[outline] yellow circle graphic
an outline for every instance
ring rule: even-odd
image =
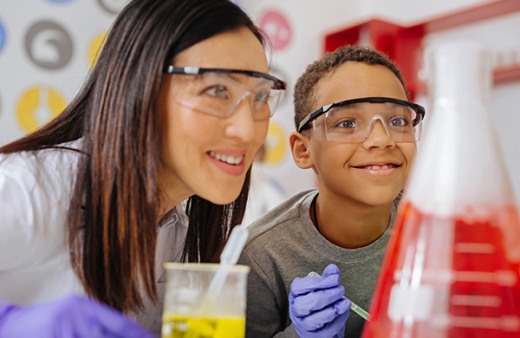
[[[34,86],[24,91],[19,99],[16,110],[17,118],[22,130],[27,133],[30,133],[51,120],[62,112],[66,105],[66,101],[60,93],[54,89],[48,86]]]
[[[107,33],[104,33],[97,35],[91,42],[89,46],[88,53],[88,62],[90,69],[94,66],[97,61],[100,52],[104,44],[104,42],[107,36]]]
[[[266,141],[266,148],[265,163],[269,165],[273,165],[278,164],[283,161],[284,157],[286,156],[288,144],[288,138],[287,134],[281,125],[275,122],[276,121],[271,121]]]

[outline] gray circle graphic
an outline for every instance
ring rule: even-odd
[[[73,49],[73,42],[71,37],[63,27],[57,23],[52,21],[39,21],[31,26],[25,37],[25,43],[26,53],[33,63],[43,68],[53,70],[65,67],[72,57]]]
[[[97,0],[97,1],[102,8],[106,11],[112,14],[118,14],[126,5],[129,1],[130,0]]]

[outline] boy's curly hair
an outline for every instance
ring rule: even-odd
[[[369,47],[354,45],[348,45],[339,48],[332,52],[326,54],[318,60],[310,64],[296,82],[294,89],[294,106],[295,112],[294,121],[296,129],[302,120],[315,109],[316,101],[315,97],[317,84],[324,76],[332,74],[338,67],[347,62],[358,62],[370,65],[381,65],[386,67],[392,71],[403,85],[406,88],[403,78],[400,71],[394,62],[386,55]]]

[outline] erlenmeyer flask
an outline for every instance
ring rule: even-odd
[[[491,82],[491,57],[488,51],[475,44],[459,41],[437,46],[431,50],[429,64],[432,68],[430,91],[433,95],[433,108],[411,176],[400,206],[371,307],[371,321],[366,323],[363,338],[423,338],[427,337],[438,338],[520,337],[520,287],[519,280],[520,246],[520,224],[518,212],[503,161],[489,105]]]

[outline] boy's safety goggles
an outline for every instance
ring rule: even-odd
[[[396,143],[413,143],[420,139],[425,111],[423,107],[415,103],[394,98],[378,97],[366,97],[347,100],[326,105],[306,116],[299,125],[298,132],[306,130],[312,122],[313,133],[317,138],[332,141],[352,143],[361,143],[365,141],[378,121],[382,124],[388,136]]]

